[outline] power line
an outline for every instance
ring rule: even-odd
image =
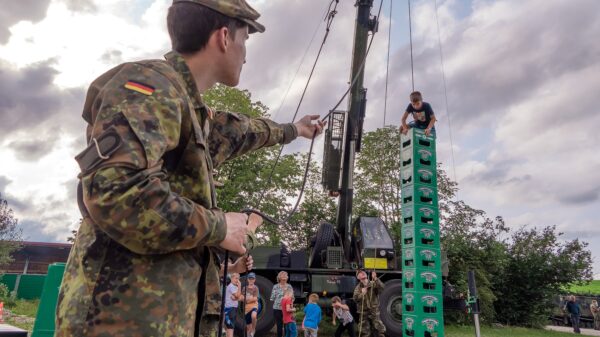
[[[315,29],[310,41],[299,63],[295,73],[288,85],[287,89],[277,110],[271,117],[272,118],[279,114],[280,110],[281,110],[294,83],[307,55],[322,24],[324,20],[319,19],[319,23]],[[325,19],[330,11],[332,4],[334,0],[332,0],[330,4],[327,6],[327,10],[325,14]]]
[[[332,0],[328,8],[328,12],[325,18],[327,22],[326,31],[314,62],[310,73],[292,119],[292,123],[294,122],[301,106],[309,85],[311,81],[317,64],[330,32],[330,28],[337,13],[337,6],[340,0]],[[284,145],[282,145],[279,150],[278,154],[269,174],[266,185],[261,194],[256,204],[256,208],[259,208],[264,198],[264,196],[272,180],[275,169],[279,162],[283,151]],[[306,182],[306,181],[303,182],[302,193]],[[298,203],[290,215],[294,213]],[[335,1],[335,4],[332,10],[332,6]],[[313,145],[311,142],[311,150]],[[309,166],[307,164],[307,172]],[[308,163],[310,163],[309,159]],[[310,160],[310,153],[309,158]]]

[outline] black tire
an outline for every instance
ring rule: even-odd
[[[255,335],[258,336],[264,336],[272,329],[275,323],[273,311],[273,304],[270,300],[272,289],[274,284],[266,278],[257,274],[255,284],[259,290],[259,302],[260,302]],[[246,326],[243,305],[242,301],[240,303],[236,323],[235,336],[244,337],[244,330]],[[246,281],[242,278],[242,286]]]
[[[385,283],[385,287],[380,296],[379,295],[380,303],[380,311],[381,319],[386,328],[386,336],[390,337],[403,336],[402,325],[402,280],[391,280]]]
[[[313,268],[317,268],[324,267],[322,263],[321,255],[322,251],[326,250],[328,246],[333,242],[335,230],[333,225],[328,223],[321,223],[321,224],[316,234],[314,247],[312,249],[309,258],[309,266]]]

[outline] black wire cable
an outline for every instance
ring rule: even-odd
[[[366,51],[365,56],[363,59],[358,72],[357,72],[348,88],[333,108],[330,109],[329,113],[325,115],[325,117],[320,120],[324,121],[339,107],[346,97],[358,79],[363,70],[373,42],[375,34],[375,32],[373,32]],[[383,3],[383,0],[381,0],[379,8],[377,17],[381,16],[380,15]]]
[[[313,149],[317,131],[315,129],[315,133],[312,138],[308,155],[302,184],[299,195],[293,208],[283,220],[276,220],[271,218],[273,223],[280,225],[286,223],[290,220],[295,213],[301,201],[305,188],[310,167],[312,152]],[[359,68],[348,88],[332,109],[320,121],[325,121],[330,116],[333,111],[339,107],[346,97],[360,76],[363,70],[372,45],[376,32],[373,31],[364,57]],[[383,4],[383,0],[381,0],[379,6],[377,18],[380,16]],[[269,183],[275,168],[278,163],[276,160],[270,175]],[[246,211],[249,211],[263,216],[260,211],[250,209]],[[260,197],[262,197],[266,191],[265,189]],[[299,107],[303,100],[300,100],[298,107]],[[336,1],[336,8],[337,6],[337,0]]]
[[[319,60],[324,46],[330,33],[330,29],[336,14],[337,14],[337,6],[340,0],[332,0],[330,4],[329,11],[326,17],[327,22],[326,31],[315,60],[312,67],[311,71],[297,106],[291,122],[292,123],[294,122],[301,106],[309,85],[311,81],[317,64]],[[272,179],[275,169],[278,164],[281,157],[283,151],[284,145],[282,145],[279,151],[274,164],[271,169],[266,185],[261,194],[256,204],[256,208],[260,209],[260,204],[262,203],[265,194],[268,188],[272,181]],[[332,10],[331,8],[331,7],[335,1],[335,5]]]

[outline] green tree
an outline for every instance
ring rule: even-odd
[[[309,170],[304,195],[299,206],[297,211],[285,225],[282,232],[286,242],[292,249],[301,249],[306,247],[317,232],[320,223],[324,222],[335,223],[337,205],[334,198],[329,197],[327,193],[323,189],[321,185],[321,167],[317,162],[313,161]],[[307,155],[303,155],[303,166],[306,163]]]
[[[290,197],[298,193],[302,180],[303,169],[300,154],[283,154],[275,166],[280,147],[275,146],[250,153],[239,158],[226,162],[217,169],[215,179],[224,185],[217,190],[218,195],[219,207],[227,211],[238,212],[246,208],[256,208],[277,219],[285,217],[291,209],[294,199]],[[232,88],[221,85],[217,85],[208,91],[203,97],[204,101],[213,109],[240,113],[254,118],[263,117],[268,118],[268,108],[260,102],[253,102],[249,91]],[[261,244],[278,245],[282,237],[283,231],[275,225],[266,223],[258,229],[257,235]]]
[[[553,297],[569,284],[590,281],[592,277],[592,259],[591,252],[586,249],[588,244],[577,239],[569,241],[561,240],[562,233],[558,232],[555,226],[549,226],[541,229],[523,227],[513,233],[508,248],[509,258],[508,263],[495,289],[498,299],[495,304],[498,318],[501,322],[513,325],[540,326],[544,325],[553,307]]]
[[[356,195],[353,210],[353,215],[376,216],[381,217],[390,229],[395,243],[400,241],[401,195],[400,174],[400,133],[398,127],[388,126],[363,134],[361,149],[356,158],[355,191]]]
[[[0,270],[13,261],[11,256],[12,252],[19,248],[22,240],[22,231],[18,226],[18,220],[14,217],[14,213],[8,206],[8,202],[0,195]]]

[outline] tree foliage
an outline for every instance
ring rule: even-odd
[[[552,299],[562,288],[571,283],[592,279],[592,263],[590,251],[586,249],[587,244],[576,239],[570,241],[562,239],[555,226],[548,226],[543,228],[525,227],[511,231],[506,225],[502,217],[489,218],[483,210],[474,209],[461,200],[453,200],[456,186],[442,170],[438,170],[441,217],[441,239],[443,248],[447,253],[450,265],[449,281],[457,287],[460,292],[467,293],[466,273],[474,269],[482,311],[482,318],[489,323],[498,321],[504,324],[527,326],[541,326],[546,322],[553,305]],[[450,320],[464,321],[467,317],[460,315],[451,315]]]
[[[472,207],[462,200],[456,200],[458,185],[438,166],[437,174],[442,248],[446,253],[449,261],[448,281],[455,286],[458,293],[467,294],[467,271],[474,269],[482,312],[482,319],[489,323],[497,321],[510,324],[535,326],[546,320],[552,307],[551,300],[565,286],[571,283],[591,279],[591,253],[586,249],[587,244],[578,240],[569,241],[562,239],[561,234],[552,226],[540,229],[524,227],[516,231],[509,228],[501,216],[489,217],[485,211]],[[400,242],[400,197],[399,154],[400,144],[398,128],[386,127],[364,134],[362,149],[357,156],[357,172],[355,182],[355,194],[354,215],[370,215],[382,217],[390,228],[396,242]],[[470,318],[462,313],[447,314],[447,320],[464,322]]]
[[[447,255],[450,266],[448,280],[463,296],[467,291],[466,271],[475,270],[483,321],[521,325],[536,325],[547,318],[552,296],[570,283],[591,279],[591,255],[586,244],[578,240],[565,241],[552,225],[541,229],[525,227],[512,232],[501,216],[489,217],[486,212],[472,207],[462,200],[456,200],[458,185],[438,166],[438,196],[441,219],[441,244]],[[220,207],[228,211],[238,211],[247,207],[256,207],[280,220],[289,213],[298,195],[304,172],[305,155],[295,154],[283,155],[268,182],[279,148],[274,147],[250,153],[242,158],[227,162],[218,169],[217,180],[225,184],[218,190]],[[361,152],[356,155],[354,216],[364,215],[379,216],[388,224],[395,242],[400,243],[401,224],[400,171],[399,167],[400,135],[397,127],[385,127],[363,134]],[[303,248],[315,234],[319,223],[323,221],[333,222],[336,215],[336,202],[324,193],[320,185],[320,167],[312,162],[305,192],[297,211],[283,227],[267,224],[260,228],[260,237],[263,242],[274,246],[283,240],[295,249]],[[259,102],[252,102],[250,93],[218,85],[203,97],[213,108],[243,113],[253,117],[268,117],[268,108]],[[450,321],[464,321],[470,318],[459,312],[446,318]]]
[[[11,253],[20,247],[20,243],[22,240],[22,231],[18,226],[18,221],[14,216],[13,210],[9,208],[8,203],[0,193],[0,268],[4,267],[12,261]]]
[[[304,171],[306,157],[299,154],[283,154],[275,166],[280,147],[275,146],[250,153],[239,158],[226,162],[218,168],[215,178],[224,185],[217,190],[219,207],[227,211],[238,212],[245,208],[256,208],[277,219],[285,219],[294,205],[300,190]],[[281,228],[273,224],[265,222],[259,229],[257,235],[261,244],[278,245],[282,240],[295,249],[306,246],[309,237],[314,235],[316,223],[323,220],[331,221],[331,211],[334,207],[331,200],[327,198],[319,185],[319,176],[320,168],[312,161],[307,183],[306,192],[297,213]],[[268,108],[259,102],[253,102],[248,91],[217,85],[202,96],[206,103],[214,109],[237,112],[253,117],[269,117]]]
[[[361,149],[356,158],[355,191],[356,195],[353,210],[353,215],[376,216],[381,217],[388,226],[395,242],[400,242],[401,222],[401,206],[400,202],[401,184],[399,159],[400,155],[400,133],[397,127],[389,126],[363,134]]]
[[[541,326],[545,324],[553,304],[553,296],[560,293],[563,288],[568,284],[592,280],[592,259],[591,252],[585,248],[589,245],[577,239],[569,241],[561,240],[562,233],[558,232],[555,226],[548,226],[540,229],[523,227],[513,233],[508,248],[508,263],[495,290],[498,296],[495,306],[499,318],[505,323],[515,325]]]

